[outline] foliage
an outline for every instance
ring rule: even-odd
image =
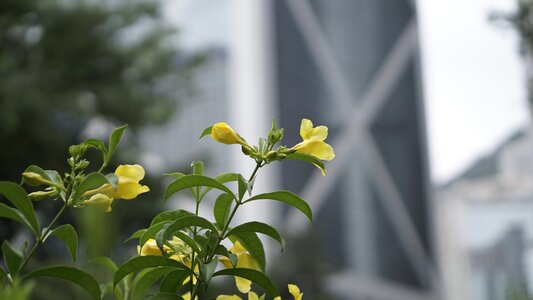
[[[79,144],[70,146],[68,162],[71,170],[63,175],[55,170],[45,170],[36,165],[31,165],[23,172],[21,185],[9,182],[0,182],[0,193],[9,203],[0,203],[0,217],[7,218],[19,223],[33,233],[35,239],[29,251],[26,242],[23,246],[12,245],[5,239],[1,245],[6,268],[0,268],[0,291],[11,297],[25,297],[31,289],[31,283],[34,278],[49,277],[66,280],[81,287],[91,298],[100,299],[108,293],[118,299],[142,299],[147,295],[155,299],[161,298],[184,299],[205,299],[210,283],[220,277],[233,277],[239,292],[248,295],[249,299],[264,299],[266,294],[281,300],[280,292],[265,272],[267,264],[264,245],[258,234],[274,239],[283,250],[285,242],[276,229],[269,224],[253,221],[235,225],[234,218],[240,207],[262,201],[277,201],[291,206],[300,211],[312,221],[312,212],[308,204],[296,194],[284,190],[253,195],[253,185],[261,168],[273,162],[292,158],[315,164],[325,174],[324,166],[320,158],[334,158],[333,148],[325,143],[328,129],[324,126],[313,127],[311,121],[303,119],[301,131],[303,142],[290,148],[284,146],[274,147],[283,138],[283,129],[278,129],[274,121],[267,138],[261,138],[258,145],[251,145],[228,125],[219,123],[206,129],[202,135],[211,135],[214,140],[226,144],[239,144],[244,155],[253,158],[257,165],[246,179],[242,174],[226,173],[212,178],[204,174],[203,162],[192,162],[190,174],[176,173],[166,174],[174,179],[165,190],[164,201],[171,201],[176,193],[189,192],[195,201],[195,211],[178,210],[161,212],[154,217],[147,228],[136,231],[128,240],[138,240],[137,250],[139,254],[118,266],[109,258],[101,257],[91,261],[114,273],[110,281],[99,282],[88,270],[74,266],[48,266],[27,272],[26,268],[33,255],[52,235],[65,243],[74,262],[77,258],[78,235],[75,228],[69,224],[57,225],[66,210],[95,206],[103,212],[111,212],[113,203],[117,199],[130,200],[151,190],[140,182],[144,177],[144,169],[139,165],[121,165],[112,173],[104,173],[108,163],[116,151],[126,127],[117,128],[111,134],[107,144],[97,139],[89,139]],[[42,226],[34,211],[33,201],[60,201],[63,205],[48,226]],[[200,208],[209,193],[218,195],[213,206],[213,217],[199,216]],[[88,166],[92,163],[85,157],[89,149],[100,153],[101,164],[97,172],[89,172]],[[303,295],[296,285],[288,284],[288,291],[297,300],[301,300]],[[261,297],[251,290],[254,284],[267,293]],[[20,185],[39,187],[38,191],[27,193]],[[237,295],[218,295],[217,300],[242,298]],[[149,288],[159,281],[159,291],[153,294]]]
[[[12,173],[25,167],[20,164],[32,156],[37,164],[45,166],[61,166],[63,161],[62,151],[69,145],[80,142],[80,133],[89,123],[108,124],[119,124],[128,123],[133,131],[143,125],[166,120],[174,110],[177,95],[176,88],[186,83],[185,78],[197,60],[178,62],[176,47],[169,42],[176,32],[160,21],[161,9],[158,2],[142,0],[102,1],[20,0],[0,0],[0,107],[0,140],[4,147],[0,148],[0,178],[14,180],[17,175]]]

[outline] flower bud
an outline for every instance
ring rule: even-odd
[[[87,145],[83,144],[78,144],[80,145],[71,145],[69,148],[69,153],[72,157],[83,156],[88,148]]]
[[[39,201],[47,197],[52,197],[50,198],[56,197],[59,193],[57,189],[55,188],[50,189],[52,190],[44,191],[38,191],[28,194],[29,198],[34,201]]]
[[[84,169],[88,167],[89,163],[90,162],[84,159],[82,160],[76,164],[75,168],[78,169]]]
[[[246,143],[243,138],[226,123],[224,122],[220,122],[212,125],[211,137],[216,141],[226,144],[239,144],[244,145]]]
[[[39,174],[34,172],[24,172],[22,174],[24,182],[25,182],[29,185],[34,186],[38,186],[44,184],[52,186],[55,186],[56,184],[47,179],[46,179]]]
[[[103,194],[99,193],[94,195],[89,199],[84,201],[83,204],[88,205],[92,205],[97,207],[101,209],[106,212],[108,212],[112,211],[111,205],[113,201],[113,198],[111,198]]]
[[[276,123],[273,119],[271,128],[268,134],[268,143],[271,145],[273,145],[280,141],[283,137],[283,132],[284,132],[283,128],[278,129]]]

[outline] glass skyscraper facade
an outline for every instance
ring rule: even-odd
[[[274,17],[277,66],[278,106],[288,145],[298,141],[299,121],[302,117],[310,118],[317,124],[330,124],[330,138],[334,147],[350,145],[340,149],[334,169],[336,180],[322,187],[329,191],[315,201],[315,223],[312,227],[311,260],[322,262],[331,273],[353,274],[359,278],[372,278],[374,283],[386,282],[420,295],[421,299],[433,294],[435,276],[431,243],[427,162],[423,102],[419,75],[416,12],[414,4],[408,1],[393,1],[343,0],[298,2],[278,0],[274,5]],[[282,164],[283,188],[304,193],[312,188],[311,167],[289,161]],[[363,299],[380,299],[381,296],[354,290]],[[366,116],[360,112],[372,103],[376,103]],[[412,246],[425,257],[413,257]],[[339,87],[344,90],[344,99],[338,99]],[[375,96],[380,89],[388,91]],[[342,294],[351,294],[348,287]],[[359,124],[355,117],[363,120]],[[383,192],[384,188],[393,192]]]

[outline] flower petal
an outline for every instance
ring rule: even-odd
[[[303,140],[304,140],[308,139],[311,134],[311,132],[313,128],[313,124],[311,120],[304,118],[303,118],[301,122],[300,130],[300,134]]]
[[[239,255],[238,254],[238,258],[236,267],[239,268],[247,268],[256,270],[260,270],[260,267],[256,260],[255,260],[251,254],[247,253]]]
[[[212,126],[211,135],[212,139],[221,143],[228,144],[242,144],[243,142],[241,138],[237,132],[230,127],[227,123],[223,122],[218,122],[220,123],[217,123]]]
[[[233,268],[233,266],[230,260],[228,259],[230,258],[224,257],[220,257],[219,260],[225,267],[229,269],[229,268]]]
[[[308,140],[298,144],[293,147],[297,152],[314,156],[321,160],[328,160],[326,161],[332,160],[335,156],[333,148],[328,144],[322,141],[314,140]]]
[[[242,300],[242,298],[237,295],[221,295],[217,296],[216,300]]]
[[[100,208],[101,209],[106,212],[108,212],[112,211],[111,205],[113,201],[113,198],[107,196],[107,195],[100,193],[98,193],[90,197],[90,199],[84,201],[85,206],[86,205],[93,205]]]
[[[149,239],[142,247],[140,250],[138,247],[138,254],[142,256],[146,256],[150,255],[157,256],[162,256],[163,254],[157,245],[157,244],[155,239]],[[171,249],[167,246],[162,247],[165,251],[169,251]]]
[[[121,165],[116,168],[115,173],[119,178],[119,183],[122,182],[134,182],[138,183],[141,179],[143,179],[145,175],[145,171],[141,165],[136,164],[134,165]]]
[[[236,276],[235,278],[237,289],[242,293],[247,293],[251,290],[251,286],[252,282],[250,280],[239,277]]]
[[[136,197],[140,194],[150,191],[149,187],[134,182],[131,182],[127,183],[119,183],[116,190],[115,195],[119,198],[127,200],[130,200]]]
[[[248,300],[259,300],[259,298],[257,294],[251,291],[248,294]]]
[[[233,247],[229,249],[232,253],[239,255],[247,253],[247,251],[242,245],[239,241],[235,241],[234,245]]]
[[[325,126],[317,126],[317,127],[312,129],[309,137],[307,138],[313,140],[323,141],[327,138],[328,134],[328,128]]]
[[[289,293],[293,296],[295,300],[301,300],[303,296],[303,293],[301,293],[299,287],[293,284],[288,284]]]

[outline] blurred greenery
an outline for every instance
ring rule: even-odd
[[[517,0],[517,7],[515,11],[511,13],[494,12],[490,15],[490,19],[506,25],[511,25],[516,30],[520,37],[521,41],[521,52],[526,58],[526,62],[531,60],[533,53],[533,0]],[[528,86],[529,94],[528,98],[530,105],[533,105],[533,79],[528,77]]]
[[[69,145],[78,143],[95,134],[104,136],[116,125],[129,124],[128,133],[118,152],[117,162],[138,163],[137,134],[142,126],[164,122],[171,116],[177,105],[180,91],[187,87],[190,75],[203,58],[199,55],[184,59],[176,47],[177,31],[162,20],[162,8],[158,1],[126,0],[105,1],[101,0],[72,1],[50,0],[1,0],[0,6],[0,103],[0,180],[20,181],[20,174],[30,164],[66,172]],[[102,254],[120,256],[120,251],[111,252],[114,247],[124,247],[122,241],[135,228],[143,227],[160,208],[161,188],[153,177],[145,180],[153,192],[136,200],[137,204],[124,211],[119,203],[110,214],[91,212],[67,215],[65,219],[81,226],[82,237],[90,232],[83,255],[89,257]],[[10,238],[16,233],[8,221],[0,223],[0,238]],[[44,217],[57,211],[56,205],[38,203],[37,208]],[[57,255],[57,247],[51,246],[40,252]],[[111,167],[106,171],[113,172]]]

